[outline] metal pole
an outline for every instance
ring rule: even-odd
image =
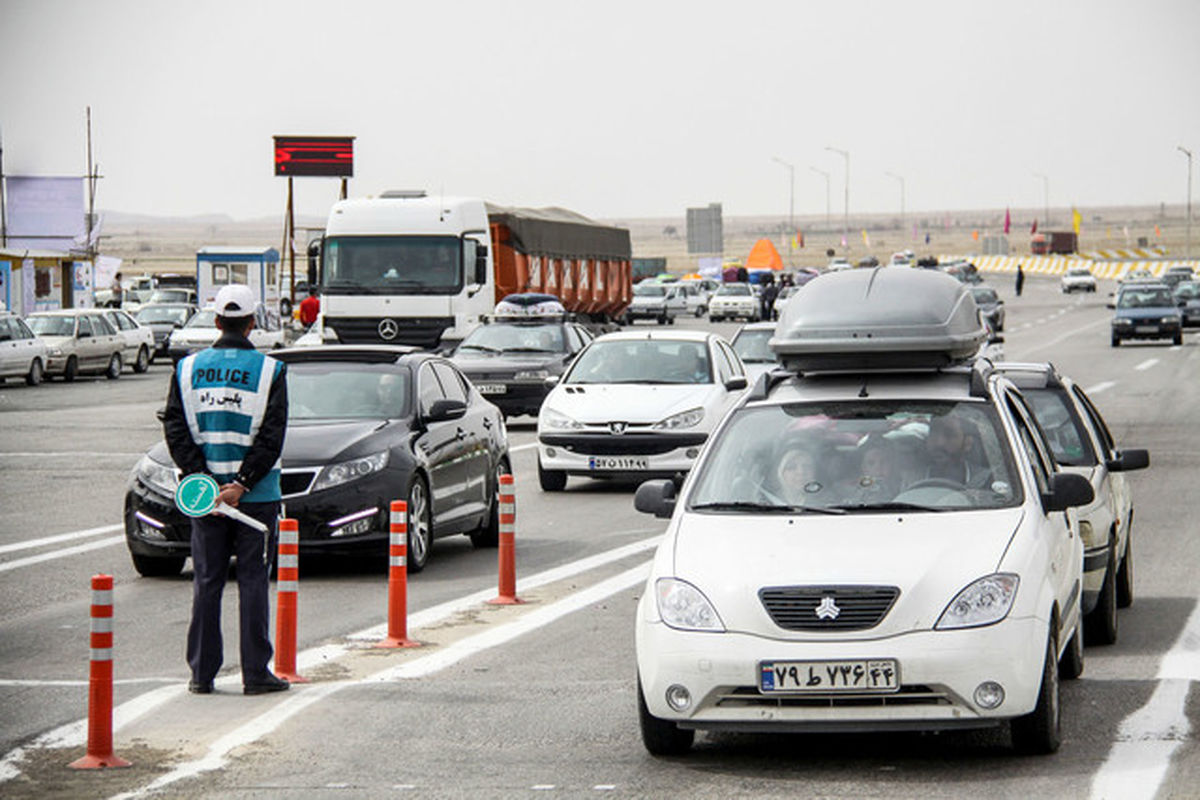
[[[0,130],[0,247],[7,247],[7,233],[6,216],[5,193],[5,179],[3,169],[3,155],[2,132]]]
[[[787,235],[788,249],[792,250],[792,238],[795,232],[794,217],[794,199],[795,177],[795,169],[793,165],[783,159],[773,156],[772,160],[786,167],[789,171],[790,179],[789,202],[789,230]]]
[[[849,246],[848,225],[849,193],[849,172],[850,156],[848,151],[826,146],[826,150],[837,153],[843,156],[845,163],[844,209],[843,228],[843,239],[847,247]]]
[[[1186,224],[1186,258],[1191,259],[1191,234],[1192,212],[1192,193],[1191,189],[1192,179],[1192,167],[1193,155],[1191,151],[1179,145],[1178,149],[1186,155],[1188,163],[1187,177]]]
[[[811,170],[823,176],[826,187],[826,227],[829,228],[831,221],[830,186],[830,173],[826,171],[810,166]]]
[[[1043,228],[1048,230],[1049,224],[1048,183],[1048,177],[1044,174],[1035,174],[1034,176],[1041,179],[1043,183],[1044,197],[1044,209]]]
[[[901,229],[904,230],[905,216],[905,178],[897,174],[889,172],[885,172],[885,175],[897,180],[899,182],[900,190],[900,211]]]

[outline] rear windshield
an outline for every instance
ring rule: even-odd
[[[855,513],[902,508],[937,511],[956,509],[992,509],[1020,505],[1023,496],[1006,438],[1002,435],[998,415],[991,405],[978,402],[898,401],[820,403],[742,408],[710,446],[711,451],[688,501],[690,509],[721,511],[820,508]]]

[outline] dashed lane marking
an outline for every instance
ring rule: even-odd
[[[1158,358],[1150,358],[1133,367],[1137,371],[1143,371],[1153,367],[1160,362]]]
[[[84,538],[112,532],[122,529],[122,524],[108,525],[18,542],[4,545],[0,545],[0,554],[35,548],[72,540]]]
[[[1103,381],[1085,389],[1085,392],[1089,395],[1095,395],[1103,392],[1117,385],[1117,381]]]
[[[125,542],[124,534],[76,546],[0,564],[0,572],[5,572],[43,562],[91,551]]]

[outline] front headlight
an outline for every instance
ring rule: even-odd
[[[321,472],[310,491],[317,491],[334,487],[358,479],[383,469],[388,461],[388,450],[361,458],[326,466]]]
[[[689,583],[674,578],[661,578],[656,583],[656,597],[659,614],[664,623],[673,628],[684,630],[719,632],[724,632],[724,626],[715,610],[703,593]]]
[[[944,630],[986,626],[1003,620],[1012,606],[1019,582],[1017,574],[997,573],[977,580],[958,593],[945,610],[935,625],[935,629]]]
[[[1131,320],[1126,318],[1118,318],[1113,320],[1113,325],[1118,326],[1127,326],[1132,324]]]
[[[53,357],[60,357],[64,355],[63,349],[59,347],[50,347],[47,352],[48,356]]]
[[[551,409],[543,408],[540,419],[541,423],[548,429],[561,430],[575,430],[582,429],[584,425],[566,415]]]
[[[135,467],[137,478],[147,487],[166,497],[173,498],[178,484],[178,474],[174,467],[155,461],[148,455],[143,455]]]
[[[703,408],[696,408],[673,415],[653,425],[651,429],[660,430],[675,430],[693,427],[702,421],[705,413]]]
[[[549,377],[549,370],[541,369],[535,370],[516,371],[514,378],[517,380],[541,380]]]
[[[1177,324],[1181,321],[1179,316],[1165,316],[1161,319],[1161,323],[1169,325],[1172,324]]]

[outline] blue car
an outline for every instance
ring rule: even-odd
[[[1171,339],[1175,345],[1182,345],[1182,331],[1181,316],[1171,290],[1167,285],[1156,283],[1139,283],[1122,286],[1115,304],[1115,314],[1112,322],[1111,347],[1118,347],[1123,339]]]

